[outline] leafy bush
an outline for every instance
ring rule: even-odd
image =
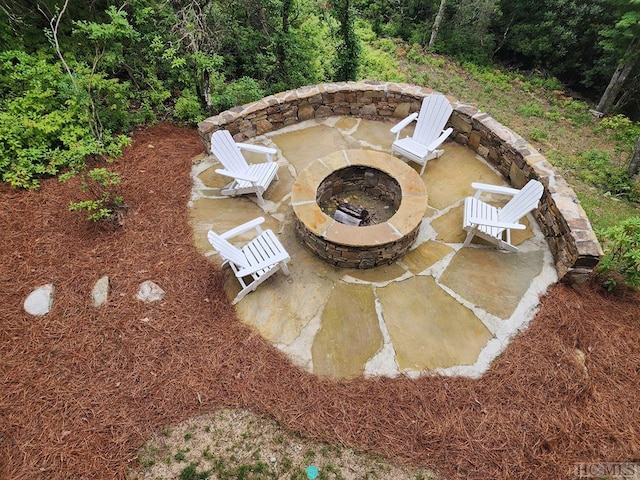
[[[371,40],[375,47],[379,49],[388,53],[394,53],[397,47],[396,42],[390,38],[383,38],[375,39]],[[364,41],[370,42],[368,39],[363,38],[363,42]]]
[[[603,285],[610,291],[619,285],[619,276],[627,286],[636,290],[640,288],[640,217],[632,217],[623,221],[618,225],[608,228],[601,232],[601,237],[604,242],[603,246],[605,253],[598,267],[598,272],[604,275]]]
[[[624,146],[625,150],[633,151],[637,140],[640,135],[640,123],[631,121],[630,119],[623,115],[613,115],[615,116],[606,117],[602,119],[596,131],[599,132],[606,131],[611,139],[621,142]]]
[[[544,118],[545,114],[543,109],[540,105],[535,102],[530,102],[517,109],[517,112],[522,115],[528,117],[533,117]]]
[[[535,87],[540,88],[551,91],[556,90],[563,90],[564,86],[560,80],[555,77],[538,73],[540,72],[536,72],[527,80]]]
[[[76,93],[60,64],[53,63],[50,58],[43,55],[31,55],[16,51],[0,52],[0,91],[6,92],[0,98],[0,176],[2,180],[20,188],[37,188],[39,177],[58,174],[64,168],[81,163],[90,155],[118,154],[126,137],[112,136],[107,129],[99,139],[92,129],[93,121],[89,118],[88,95],[84,92]],[[114,98],[112,112],[119,109]],[[103,90],[96,85],[98,95]]]
[[[534,127],[529,131],[529,136],[532,140],[540,142],[544,142],[548,139],[548,135],[546,131],[542,129],[535,127]]]
[[[86,219],[93,222],[108,221],[117,219],[125,207],[123,196],[119,194],[119,187],[121,183],[121,178],[119,174],[110,171],[103,167],[99,167],[82,172],[81,190],[91,198],[88,199],[70,203],[69,210],[74,211],[86,212]],[[63,180],[70,178],[71,174],[60,177]]]
[[[174,109],[174,116],[178,119],[188,123],[195,123],[202,120],[205,115],[199,100],[193,92],[189,90],[185,90],[177,100]]]
[[[428,56],[422,47],[418,44],[413,44],[407,49],[406,54],[406,59],[415,64],[426,64]]]
[[[212,96],[212,103],[214,107],[218,112],[223,111],[238,105],[242,105],[248,103],[258,100],[264,97],[265,93],[260,87],[257,81],[248,77],[243,77],[240,79],[230,83],[219,93]]]
[[[475,79],[482,84],[484,84],[487,91],[491,91],[497,88],[505,92],[511,90],[512,86],[512,81],[516,77],[492,66],[484,66],[476,64],[472,62],[464,62],[463,67],[466,72],[470,73],[473,77]]]
[[[609,153],[600,151],[592,150],[582,154],[577,157],[574,167],[578,175],[582,180],[611,194],[632,201],[636,201],[640,200],[640,187],[623,167],[613,164]]]
[[[360,69],[359,74],[361,78],[370,79],[374,79],[382,81],[402,82],[407,80],[399,71],[400,69],[397,61],[394,56],[385,51],[372,48],[368,44],[363,44],[360,60]]]

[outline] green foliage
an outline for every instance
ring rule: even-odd
[[[526,0],[514,0],[501,3],[502,14],[492,27],[503,38],[499,54],[504,53],[506,58],[517,57],[523,67],[529,69],[541,68],[562,79],[566,82],[590,88],[597,82],[599,89],[605,87],[612,69],[598,41],[604,25],[615,23],[615,13],[609,0],[587,0],[579,2],[572,0],[541,0],[534,2]]]
[[[188,449],[178,449],[178,450],[174,455],[174,459],[179,462],[182,462],[186,460],[186,454],[188,451]]]
[[[235,100],[235,105],[241,105],[255,101],[265,96],[265,93],[255,79],[247,77],[243,77],[235,81],[230,82],[224,92]]]
[[[336,48],[335,69],[336,80],[341,81],[357,80],[360,63],[360,55],[362,48],[361,42],[357,35],[355,27],[356,19],[356,12],[349,0],[336,0],[332,2],[332,11],[339,24],[338,43]]]
[[[437,51],[450,55],[462,61],[467,61],[482,65],[490,64],[493,56],[495,41],[495,36],[490,27],[491,23],[501,16],[500,3],[496,0],[467,0],[460,2],[449,2],[443,23],[440,28],[436,45]],[[429,39],[431,23],[424,25],[430,30],[423,35]]]
[[[205,115],[204,110],[197,96],[190,90],[184,90],[177,100],[174,109],[174,114],[176,118],[184,122],[194,124],[202,120]]]
[[[6,93],[0,97],[0,173],[2,180],[20,188],[37,188],[39,178],[56,174],[63,169],[83,162],[87,156],[115,155],[119,153],[124,141],[123,137],[112,135],[107,131],[101,138],[96,138],[92,125],[88,94],[85,90],[75,91],[70,79],[62,70],[60,65],[43,55],[29,55],[23,52],[8,51],[0,53],[0,90]],[[119,112],[118,101],[114,97],[112,111]],[[96,82],[96,93],[105,92],[100,82]],[[79,80],[84,80],[81,73]]]
[[[273,73],[269,75],[265,87],[270,94],[307,85],[328,81],[334,75],[334,67],[331,63],[335,53],[335,42],[332,38],[330,23],[325,21],[312,11],[306,11],[312,8],[307,4],[296,4],[299,8],[293,19],[295,20],[290,26],[288,31],[283,33],[280,42],[282,51],[279,56],[279,64],[270,66]]]
[[[614,290],[619,284],[618,276],[620,276],[624,284],[636,290],[640,288],[640,217],[632,217],[623,221],[618,225],[603,230],[599,235],[604,242],[603,247],[605,253],[598,267],[598,272],[605,275],[603,283],[608,290]]]
[[[584,126],[593,125],[595,122],[595,118],[589,112],[589,107],[586,102],[573,99],[561,100],[558,102],[564,110],[565,116],[579,126]]]
[[[484,84],[487,91],[492,91],[497,88],[505,92],[511,90],[514,76],[503,71],[495,67],[478,65],[470,62],[465,62],[463,66],[465,70],[472,75],[474,79],[483,84]]]
[[[197,468],[198,464],[192,461],[189,465],[182,469],[179,475],[179,480],[205,480],[211,477],[211,471],[207,470],[201,471],[199,472]]]
[[[70,203],[69,210],[76,211],[85,212],[87,220],[94,222],[101,222],[115,220],[125,207],[124,201],[123,197],[119,194],[119,187],[121,183],[121,178],[119,174],[110,171],[103,167],[98,167],[82,172],[81,189],[83,193],[87,194],[91,198],[84,200]],[[61,180],[67,180],[72,174],[62,176]]]
[[[631,121],[629,118],[623,115],[613,115],[602,119],[596,130],[598,132],[607,132],[609,137],[621,143],[625,151],[633,151],[637,140],[640,135],[640,123]]]
[[[611,155],[606,152],[591,150],[581,154],[576,158],[572,168],[580,179],[591,185],[595,186],[612,195],[632,201],[636,201],[640,200],[640,187],[623,167],[614,164],[611,160]]]
[[[530,102],[518,108],[517,111],[520,114],[526,117],[533,117],[544,118],[544,111],[542,107],[538,103],[534,102]]]
[[[529,137],[534,141],[543,142],[547,140],[548,136],[547,132],[539,128],[535,127],[531,129],[529,133]]]
[[[265,96],[265,92],[261,88],[256,80],[248,77],[242,77],[241,79],[229,83],[222,88],[220,92],[212,96],[212,104],[217,111],[223,111],[236,106],[241,105],[255,101]]]
[[[407,80],[400,72],[399,64],[393,52],[395,51],[395,43],[391,41],[384,41],[379,41],[363,42],[362,51],[360,59],[360,69],[359,74],[360,78],[396,82],[403,82]],[[365,38],[367,30],[363,28],[358,29],[360,38]],[[368,32],[373,33],[369,30]]]
[[[410,48],[406,52],[406,59],[415,64],[422,65],[426,64],[430,57],[419,44],[412,44]]]
[[[542,74],[539,72],[534,72],[527,80],[532,86],[546,90],[551,91],[557,90],[559,91],[564,89],[564,86],[561,81],[557,78],[553,76],[546,74]]]

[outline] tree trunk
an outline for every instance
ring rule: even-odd
[[[290,19],[293,7],[293,0],[283,0],[281,8],[281,25],[282,29],[280,34],[276,39],[276,56],[279,67],[279,72],[282,79],[285,80],[288,76],[288,71],[286,63],[289,38],[290,32]]]
[[[442,21],[446,4],[446,0],[441,0],[440,3],[439,9],[438,11],[432,27],[431,36],[428,44],[429,48],[433,48],[437,39],[438,30]]]
[[[629,164],[628,168],[628,172],[630,176],[634,177],[640,174],[640,136],[636,143],[635,150],[632,158]]]
[[[640,55],[640,37],[635,36],[632,40],[625,54],[618,65],[604,93],[601,98],[597,107],[597,111],[606,114],[610,114],[619,94],[622,90],[625,80],[637,62]]]

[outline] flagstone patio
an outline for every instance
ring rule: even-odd
[[[291,256],[289,278],[278,272],[236,305],[239,317],[289,356],[293,363],[320,376],[349,378],[360,375],[418,375],[430,372],[479,376],[504,348],[512,334],[525,327],[535,314],[539,297],[557,278],[551,253],[533,217],[528,217],[526,230],[513,232],[512,240],[521,250],[517,253],[504,253],[480,242],[461,249],[466,234],[462,229],[462,204],[465,197],[473,194],[472,181],[505,185],[504,179],[472,150],[453,142],[444,143],[444,156],[429,162],[422,177],[427,188],[428,205],[414,248],[392,264],[365,270],[336,268],[316,257],[301,244],[294,230],[291,190],[297,174],[315,160],[341,150],[366,149],[389,153],[393,137],[389,131],[392,124],[349,117],[332,117],[321,120],[310,120],[252,139],[256,143],[278,149],[279,177],[265,193],[265,206],[258,205],[255,196],[223,197],[219,192],[228,180],[214,172],[220,166],[214,156],[206,156],[193,166],[194,187],[190,204],[195,246],[214,262],[221,261],[206,239],[206,233],[210,228],[220,233],[258,216],[265,216],[265,226],[276,232]],[[226,284],[228,294],[232,299],[240,288],[234,275],[229,275]],[[262,161],[260,157],[247,154],[248,161]]]

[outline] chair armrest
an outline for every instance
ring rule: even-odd
[[[241,150],[246,150],[266,155],[268,161],[272,163],[273,159],[272,156],[276,154],[277,150],[273,148],[263,146],[244,143],[235,143]]]
[[[417,119],[419,113],[415,112],[414,113],[408,116],[401,121],[395,125],[390,129],[390,132],[396,135],[396,141],[402,129],[409,125],[412,122]]]
[[[444,142],[450,135],[453,131],[453,128],[449,127],[448,129],[444,130],[440,136],[430,144],[429,144],[427,148],[431,151],[436,150],[438,146]]]
[[[236,273],[237,276],[242,277],[250,275],[260,270],[274,266],[281,262],[289,260],[289,255],[284,254],[269,258],[269,259],[239,270]]]
[[[236,179],[243,180],[251,182],[255,182],[259,179],[257,177],[237,172],[232,172],[228,170],[224,169],[216,169],[215,172],[222,175],[230,177]]]
[[[525,225],[518,223],[508,223],[504,222],[494,221],[487,219],[475,217],[467,217],[467,222],[471,224],[480,225],[499,228],[523,230],[526,229]]]
[[[265,217],[258,217],[238,226],[218,236],[226,240],[233,237],[255,228],[259,233],[263,231],[259,226],[265,221]]]
[[[479,198],[480,194],[484,192],[508,195],[514,195],[521,191],[520,190],[509,187],[481,183],[477,182],[473,182],[471,185],[476,191],[475,198]]]

